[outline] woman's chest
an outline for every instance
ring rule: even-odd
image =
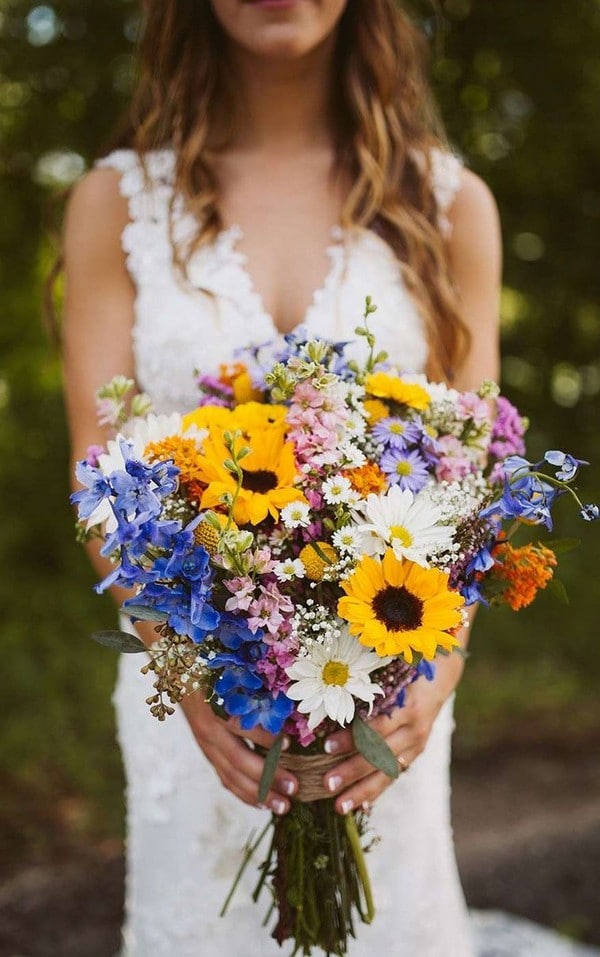
[[[331,267],[330,248],[333,228],[340,222],[344,191],[341,176],[334,177],[330,174],[331,156],[318,152],[292,160],[263,162],[248,160],[238,163],[226,163],[219,171],[219,207],[225,227],[237,226],[241,229],[237,249],[245,258],[245,267],[264,311],[272,317],[274,325],[282,332],[287,332],[302,322],[317,292],[326,284]]]

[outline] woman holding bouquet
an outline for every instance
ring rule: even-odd
[[[498,299],[501,254],[497,211],[487,188],[447,149],[423,74],[421,37],[396,0],[146,0],[139,85],[117,145],[76,188],[71,199],[65,237],[67,288],[65,339],[66,386],[75,460],[102,437],[96,423],[95,390],[118,373],[130,376],[151,396],[157,412],[184,411],[196,405],[195,372],[232,361],[236,347],[262,342],[303,324],[310,334],[351,341],[367,294],[378,303],[370,324],[379,344],[399,367],[470,389],[498,374]],[[115,701],[128,785],[128,875],[123,957],[266,957],[280,950],[260,932],[260,914],[240,890],[226,922],[217,916],[238,864],[239,850],[250,828],[259,825],[258,784],[264,762],[246,741],[269,746],[269,734],[246,731],[215,716],[200,694],[188,698],[168,723],[152,722],[144,704],[147,684],[134,657],[122,656]],[[473,952],[454,856],[449,818],[449,762],[453,695],[462,675],[463,659],[454,654],[437,662],[434,681],[419,680],[409,688],[405,706],[373,722],[407,772],[395,784],[360,757],[345,757],[353,748],[349,731],[331,735],[325,747],[340,760],[323,781],[341,813],[372,803],[374,828],[383,839],[370,858],[379,915],[372,926],[360,928],[350,957],[386,952],[397,957],[469,957]],[[270,810],[285,815],[299,784],[293,774],[279,770],[265,802]],[[110,566],[91,545],[91,557],[102,575]],[[148,645],[156,638],[151,625],[137,626]]]

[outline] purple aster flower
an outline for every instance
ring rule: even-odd
[[[411,422],[398,417],[389,417],[380,420],[372,429],[372,434],[376,441],[390,448],[405,449],[409,445],[418,442],[421,436],[421,431],[416,423]]]
[[[420,491],[427,483],[430,477],[427,464],[421,455],[415,450],[410,451],[399,449],[388,449],[382,456],[379,464],[383,472],[387,474],[391,483],[399,485],[401,489],[408,489],[414,493]]]

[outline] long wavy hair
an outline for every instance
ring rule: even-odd
[[[341,226],[360,225],[374,230],[391,246],[402,266],[406,283],[422,314],[429,344],[428,375],[438,378],[452,379],[468,348],[468,334],[460,313],[448,266],[447,249],[438,225],[438,212],[431,184],[431,147],[446,148],[443,129],[433,102],[426,73],[426,43],[421,33],[395,0],[349,0],[338,27],[334,115],[337,168],[346,170],[351,186],[341,213]],[[226,38],[207,0],[143,0],[144,24],[139,50],[139,80],[124,122],[112,145],[135,148],[142,159],[147,151],[173,146],[177,162],[174,194],[182,196],[200,226],[192,249],[211,240],[222,227],[217,181],[211,164],[211,146],[216,116],[233,115],[222,106],[232,94],[225,50]]]

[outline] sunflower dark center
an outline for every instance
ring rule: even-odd
[[[373,608],[379,621],[383,623],[389,631],[405,631],[417,629],[422,623],[423,602],[403,586],[388,586],[380,591],[373,600]]]
[[[243,473],[242,487],[249,491],[259,493],[265,493],[277,487],[278,481],[276,474],[269,470],[264,470],[248,471],[244,470]]]

